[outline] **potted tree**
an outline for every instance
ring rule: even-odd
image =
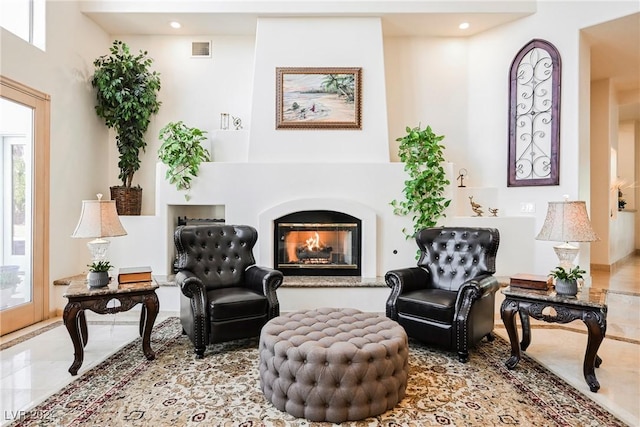
[[[139,186],[131,187],[134,174],[140,167],[139,153],[147,148],[144,136],[152,115],[157,113],[161,104],[156,95],[161,88],[159,73],[149,70],[153,60],[148,58],[145,50],[136,55],[132,54],[127,44],[116,39],[110,49],[110,55],[101,56],[94,61],[95,71],[90,84],[96,89],[97,102],[95,109],[98,116],[104,120],[107,127],[114,129],[117,135],[116,140],[119,156],[119,177],[122,181],[122,186],[111,186],[111,198],[116,201],[116,207],[119,215],[140,215],[142,190]]]
[[[444,197],[446,186],[450,184],[445,172],[443,165],[445,161],[443,153],[444,147],[440,143],[445,137],[436,135],[428,125],[425,130],[419,126],[412,128],[406,126],[406,135],[395,140],[400,141],[399,152],[400,159],[405,165],[404,169],[409,175],[409,179],[405,181],[405,186],[403,192],[404,200],[394,200],[390,203],[396,215],[411,215],[414,226],[410,232],[403,228],[402,232],[406,235],[407,239],[414,237],[416,233],[422,229],[435,226],[440,218],[444,216],[444,211],[452,201]]]
[[[571,269],[566,269],[563,267],[559,266],[549,273],[549,277],[555,278],[555,290],[558,295],[575,296],[578,291],[578,280],[581,280],[586,271],[577,266]]]
[[[163,142],[158,151],[159,158],[168,168],[165,176],[171,184],[175,184],[177,189],[186,191],[185,196],[186,201],[190,199],[189,191],[191,187],[191,180],[198,175],[200,162],[210,161],[210,153],[200,144],[207,139],[205,135],[207,132],[194,127],[188,127],[181,121],[177,122],[171,122],[161,129],[159,139]]]
[[[106,286],[109,282],[109,278],[108,271],[113,267],[109,261],[96,261],[91,264],[87,265],[89,268],[89,272],[87,276],[89,287],[95,288],[100,287]]]

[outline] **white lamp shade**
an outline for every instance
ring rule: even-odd
[[[587,214],[586,205],[585,201],[561,201],[557,202],[548,202],[548,209],[546,218],[544,223],[542,229],[536,239],[561,242],[589,242],[599,240],[592,227]]]
[[[89,200],[83,200],[81,215],[78,223],[72,235],[75,238],[96,238],[122,236],[127,234],[119,219],[116,209],[115,201]]]

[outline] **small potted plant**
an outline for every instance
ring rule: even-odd
[[[210,161],[210,153],[202,146],[201,142],[206,140],[206,132],[194,127],[188,127],[181,121],[169,123],[160,130],[159,139],[163,142],[158,151],[159,158],[168,168],[165,176],[171,184],[175,184],[177,189],[186,191],[185,196],[186,201],[190,199],[189,190],[191,187],[191,180],[198,175],[200,163]]]
[[[577,266],[568,270],[560,266],[559,266],[549,273],[549,277],[555,278],[555,290],[558,295],[575,296],[578,291],[578,280],[581,280],[586,271]]]
[[[109,279],[108,271],[113,267],[109,261],[96,261],[91,264],[87,265],[89,268],[89,273],[87,276],[89,287],[95,288],[100,287],[106,286],[109,282],[110,278]]]

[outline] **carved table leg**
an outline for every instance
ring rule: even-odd
[[[583,373],[586,381],[592,392],[598,392],[600,385],[595,375],[595,367],[601,365],[599,364],[603,361],[596,355],[600,345],[603,340],[606,328],[606,319],[594,312],[586,312],[582,319],[588,328],[588,341],[583,366]]]
[[[527,349],[531,342],[531,333],[530,320],[529,316],[527,312],[523,310],[519,310],[519,314],[521,322],[522,328],[522,333],[523,335],[522,340],[520,343],[520,348],[523,352]]]
[[[78,312],[78,321],[79,331],[82,338],[83,347],[87,347],[86,346],[88,342],[88,331],[85,313],[84,309]]]
[[[511,356],[505,363],[508,369],[514,369],[520,359],[520,348],[518,344],[518,333],[516,327],[516,318],[515,316],[518,311],[518,306],[517,302],[505,298],[501,306],[501,316],[510,340],[511,348]]]
[[[144,329],[142,334],[143,340],[142,339],[143,352],[148,361],[155,359],[155,354],[151,348],[150,343],[150,338],[153,326],[159,310],[159,301],[155,291],[144,297],[143,307],[141,311],[141,325],[144,318]]]
[[[79,303],[68,303],[65,307],[63,315],[63,321],[68,331],[74,347],[74,361],[68,371],[73,375],[77,375],[78,370],[82,364],[84,355],[82,339],[80,330],[83,328],[79,327],[80,319],[80,315],[84,316]],[[85,322],[85,330],[86,328],[86,320]]]

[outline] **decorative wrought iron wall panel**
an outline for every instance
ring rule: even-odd
[[[508,186],[559,185],[560,97],[560,89],[561,63],[558,51],[552,44],[544,40],[534,39],[520,50],[511,64],[510,75]]]

